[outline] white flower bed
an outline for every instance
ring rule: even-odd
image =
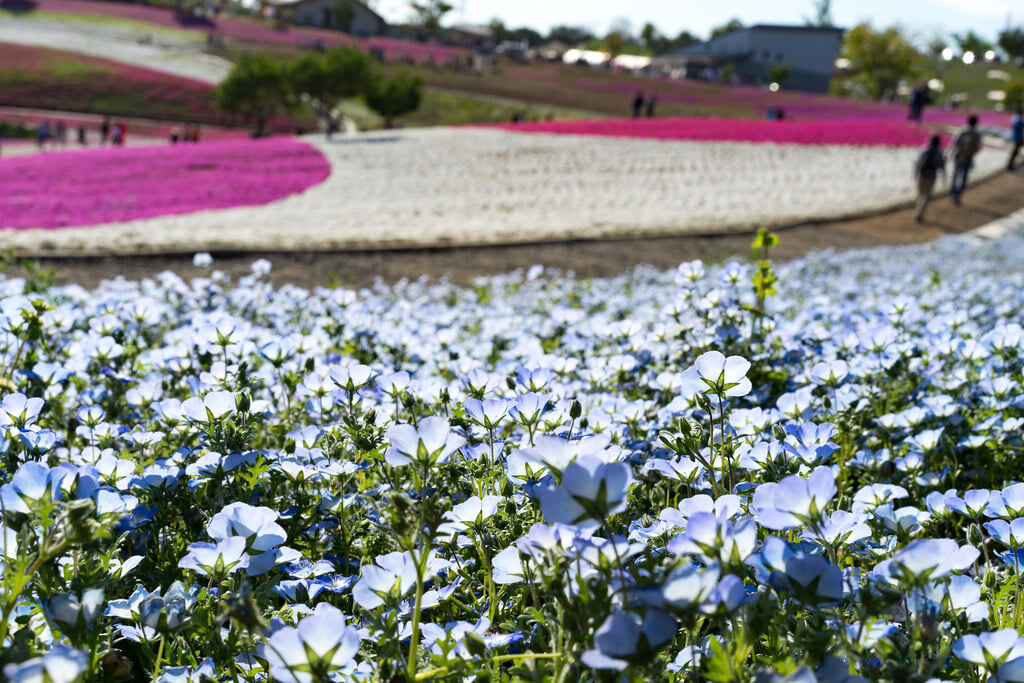
[[[898,205],[913,199],[911,171],[917,150],[905,148],[773,145],[528,135],[468,127],[358,134],[328,142],[318,136],[309,138],[329,159],[334,170],[326,182],[302,194],[260,207],[230,209],[96,226],[86,230],[30,231],[0,234],[0,248],[70,252],[189,250],[232,248],[273,249],[481,244],[610,236],[724,232],[848,215]],[[999,170],[1004,160],[1002,153],[983,149],[973,178]]]

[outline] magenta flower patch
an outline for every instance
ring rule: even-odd
[[[6,189],[0,196],[0,229],[52,228],[82,226],[233,207],[262,205],[300,192],[325,180],[331,172],[329,162],[312,146],[291,138],[274,138],[263,140],[232,140],[188,145],[98,149],[0,159],[0,186]]]
[[[695,118],[655,118],[651,119],[607,119],[552,121],[520,124],[499,124],[500,129],[522,132],[642,138],[667,140],[724,141],[810,145],[920,146],[926,142],[932,130],[898,122],[856,119],[807,121],[784,121]]]

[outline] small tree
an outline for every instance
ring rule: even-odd
[[[401,73],[393,78],[380,77],[373,80],[369,86],[364,96],[368,106],[385,119],[385,128],[393,128],[395,118],[414,111],[419,107],[422,97],[422,82],[420,78],[411,76],[406,73]]]
[[[831,0],[816,0],[814,3],[814,13],[812,17],[806,19],[806,25],[820,27],[830,27],[834,26],[831,11]]]
[[[428,35],[438,35],[441,31],[441,21],[444,16],[454,8],[451,4],[442,0],[425,0],[422,2],[410,2],[411,7],[417,16],[417,22]]]
[[[971,52],[981,59],[985,52],[992,49],[993,45],[973,31],[969,31],[964,34],[953,34],[953,37],[959,46],[962,52]]]
[[[766,68],[766,73],[770,82],[776,83],[780,86],[783,86],[789,75],[791,67],[788,63],[784,62],[770,65]]]
[[[1011,60],[1024,59],[1024,28],[1018,27],[1005,29],[998,35],[998,44]]]
[[[268,122],[275,114],[288,108],[288,90],[281,65],[278,61],[264,55],[253,53],[247,53],[242,55],[232,68],[227,77],[214,90],[215,103],[220,110],[230,115],[241,117],[253,126],[254,137],[262,137],[265,133]]]
[[[851,69],[854,73],[852,80],[860,84],[869,97],[877,99],[896,88],[901,80],[909,79],[917,75],[917,63],[919,58],[916,50],[897,27],[891,27],[882,31],[877,31],[868,24],[861,24],[850,30],[845,36],[841,54],[850,61]]]
[[[299,57],[286,64],[288,85],[294,101],[304,95],[311,99],[317,115],[326,119],[328,135],[331,129],[330,113],[342,99],[364,93],[372,77],[372,59],[365,53],[354,48],[338,47],[322,55],[309,53]]]
[[[1014,79],[1006,85],[1004,91],[1005,95],[1004,104],[1008,110],[1015,110],[1017,107],[1024,106],[1024,80],[1020,79]]]
[[[356,10],[351,0],[335,0],[332,10],[335,25],[343,31],[349,32],[354,18]]]
[[[710,33],[710,38],[714,38],[718,36],[734,32],[744,28],[743,22],[737,18],[733,18],[724,24],[713,28]]]

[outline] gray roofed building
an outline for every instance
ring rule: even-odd
[[[786,89],[827,93],[844,31],[840,28],[773,25],[756,25],[717,36],[706,42],[691,45],[655,59],[651,65],[658,69],[682,71],[689,78],[708,78],[719,73],[728,64],[741,82],[755,85],[769,83],[768,68],[779,63],[788,66],[788,75],[783,85]]]
[[[372,36],[384,34],[387,28],[387,21],[364,3],[357,0],[265,0],[266,4],[274,7],[280,18],[302,25],[335,29],[361,36]]]

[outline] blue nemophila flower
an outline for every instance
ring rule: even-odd
[[[394,467],[415,463],[422,464],[447,462],[455,452],[465,444],[464,438],[452,432],[448,419],[434,416],[421,420],[417,426],[406,424],[395,425],[388,429],[386,436],[389,442],[385,457],[388,464]]]
[[[10,683],[71,683],[86,671],[87,663],[87,657],[85,653],[74,650],[61,643],[57,643],[42,656],[30,659],[18,664],[8,664],[4,666],[3,671],[4,675]]]
[[[933,603],[951,611],[955,614],[962,614],[970,624],[987,619],[989,615],[989,606],[982,598],[981,588],[971,577],[963,575],[953,575],[943,580],[932,583],[922,589],[918,598],[908,600],[908,604],[914,604],[919,599]]]
[[[956,571],[963,571],[970,567],[981,553],[971,545],[960,546],[954,539],[916,539],[906,547],[893,555],[888,569],[891,576],[909,585],[921,586],[928,582],[943,578]]]
[[[1018,518],[1010,522],[1000,519],[985,523],[984,527],[994,540],[1011,549],[1017,549],[1024,546],[1024,518]]]
[[[805,478],[798,475],[787,476],[778,483],[771,482],[760,485],[755,491],[750,507],[759,523],[766,528],[781,530],[817,524],[825,514],[825,508],[837,492],[834,475],[830,467],[823,466],[815,469]]]
[[[802,538],[815,542],[825,547],[836,548],[852,544],[869,537],[872,535],[871,528],[867,523],[869,516],[865,514],[857,514],[838,509],[830,515],[813,529],[806,530],[800,534]]]
[[[515,544],[501,551],[492,558],[492,579],[496,585],[505,585],[519,583],[525,580],[526,571],[522,561],[519,548]]]
[[[552,484],[540,490],[538,494],[543,514],[548,521],[587,526],[595,526],[608,516],[625,510],[627,503],[626,496],[633,483],[633,477],[629,465],[622,463],[606,463],[596,456],[584,456],[577,459],[563,470],[561,485]]]
[[[10,483],[0,486],[0,503],[5,511],[29,514],[32,504],[48,495],[52,501],[61,498],[61,484],[70,474],[66,468],[60,467],[51,468],[39,462],[30,461],[21,465],[11,478]]]
[[[201,398],[192,396],[181,403],[181,409],[185,417],[194,422],[201,424],[212,424],[236,412],[237,408],[234,394],[229,391],[212,391]]]
[[[643,616],[630,612],[617,612],[609,616],[594,634],[594,649],[586,651],[582,656],[583,663],[592,668],[622,670],[628,666],[630,660],[637,658],[648,660],[659,647],[673,638],[679,630],[675,619],[665,611],[657,608],[649,608]]]
[[[23,428],[36,422],[44,405],[43,399],[36,397],[28,398],[22,393],[6,394],[0,403],[0,428]]]
[[[1004,562],[1010,570],[1016,574],[1020,574],[1024,573],[1024,548],[1019,548],[997,552],[996,554],[997,558]]]
[[[809,380],[813,383],[819,385],[836,386],[848,375],[849,367],[845,361],[837,359],[829,361],[820,361],[813,366],[808,376]]]
[[[471,397],[463,403],[463,407],[471,420],[487,430],[495,430],[508,413],[509,402],[504,399],[486,399],[482,401]]]
[[[365,386],[371,381],[373,373],[372,369],[365,365],[354,363],[350,365],[333,365],[328,368],[328,376],[337,388],[348,393],[352,393]]]
[[[1014,628],[1006,628],[998,631],[986,632],[979,635],[967,634],[953,643],[952,650],[953,654],[960,659],[985,668],[990,673],[995,674],[1002,663],[1024,656],[1024,640]]]
[[[539,368],[532,368],[522,367],[517,370],[516,375],[517,383],[527,391],[536,393],[542,391],[550,382],[556,378],[555,374],[551,369],[543,367]]]
[[[152,640],[160,633],[166,633],[180,628],[188,618],[197,601],[197,589],[189,589],[181,582],[175,581],[167,591],[161,595],[161,588],[150,593],[140,585],[128,599],[111,600],[107,603],[106,616],[132,622],[143,626],[142,630],[132,628],[131,632],[135,640]]]
[[[710,351],[699,356],[691,367],[684,371],[682,378],[682,393],[690,396],[700,393],[713,393],[728,397],[746,396],[751,390],[751,383],[746,374],[750,368],[750,362],[739,356],[726,356],[718,351]]]
[[[155,683],[205,683],[203,682],[217,679],[217,671],[213,658],[207,657],[194,670],[187,666],[169,667],[164,668],[160,675],[156,678]]]
[[[224,539],[215,544],[200,542],[189,544],[188,553],[179,560],[178,567],[185,569],[190,569],[207,576],[221,579],[238,570],[246,568],[249,564],[250,558],[246,551],[246,539],[239,536],[233,536]]]
[[[80,629],[91,623],[102,610],[104,603],[104,590],[100,588],[85,589],[81,594],[73,593],[63,593],[55,594],[42,603],[44,612],[49,620],[54,623],[62,630],[71,630]]]
[[[293,552],[283,553],[276,549],[287,540],[287,535],[284,529],[276,523],[279,513],[271,508],[252,506],[238,501],[228,505],[210,519],[206,527],[207,533],[214,539],[220,542],[233,537],[243,537],[248,558],[244,566],[250,576],[266,573],[279,561],[294,561],[298,559],[298,554]]]
[[[1008,486],[1000,491],[994,491],[985,513],[991,517],[997,517],[1006,519],[1024,516],[1024,482]]]
[[[757,542],[757,526],[753,517],[742,517],[732,523],[724,516],[719,516],[706,512],[699,512],[689,517],[686,523],[685,531],[674,538],[666,545],[666,550],[677,555],[684,554],[698,555],[708,562],[715,561],[731,565],[741,564],[754,552]]]
[[[415,585],[417,576],[415,560],[409,552],[393,552],[377,557],[374,563],[363,565],[360,569],[360,578],[353,588],[353,598],[358,605],[366,610],[374,609],[388,602],[395,602],[409,592]],[[432,577],[445,570],[451,565],[449,561],[439,558],[432,552],[427,560],[425,577]]]
[[[785,425],[786,436],[783,446],[785,452],[807,467],[811,468],[824,463],[835,451],[839,450],[839,446],[830,440],[837,434],[837,427],[829,422],[818,425],[811,423],[804,423],[799,425]]]
[[[348,623],[341,611],[327,603],[319,603],[311,614],[300,620],[296,627],[282,627],[271,634],[260,648],[261,654],[270,666],[270,673],[276,680],[303,683],[331,680],[334,676],[353,672],[357,664],[355,660],[361,641],[358,630]]]
[[[789,593],[805,606],[814,607],[824,603],[833,603],[842,599],[844,592],[842,572],[840,568],[827,562],[822,556],[795,550],[782,539],[771,535],[765,541],[760,552],[751,558],[749,563],[754,567],[760,582],[767,584],[779,591]]]
[[[958,497],[954,495],[947,495],[945,502],[948,509],[955,511],[965,516],[976,518],[981,516],[988,507],[992,496],[990,491],[986,489],[973,489],[965,491],[963,498]]]
[[[432,623],[422,624],[421,633],[424,647],[437,657],[445,657],[446,653],[451,653],[462,659],[470,660],[473,656],[465,642],[466,635],[473,634],[482,641],[487,648],[496,648],[510,645],[522,640],[523,636],[519,632],[508,634],[490,634],[491,620],[484,616],[474,623],[464,621],[450,622],[443,625]]]
[[[85,427],[92,429],[98,426],[106,418],[106,413],[101,406],[93,404],[82,406],[77,410],[76,415],[77,420]]]
[[[885,483],[868,484],[858,490],[853,499],[852,512],[857,513],[869,513],[882,505],[908,496],[906,489],[901,486]]]
[[[730,574],[724,577],[708,594],[699,609],[702,613],[712,615],[728,615],[750,599],[747,594],[742,579],[734,575]]]
[[[514,481],[524,482],[541,478],[548,470],[559,475],[573,462],[583,456],[595,457],[606,463],[616,462],[622,459],[622,449],[611,444],[611,437],[607,435],[589,435],[571,440],[548,435],[537,437],[535,445],[531,447],[514,451],[507,460],[508,477]]]
[[[673,570],[665,580],[661,588],[661,596],[666,605],[685,611],[698,608],[711,593],[718,584],[720,577],[720,570],[718,565],[710,565],[706,568],[694,563],[686,563]]]

